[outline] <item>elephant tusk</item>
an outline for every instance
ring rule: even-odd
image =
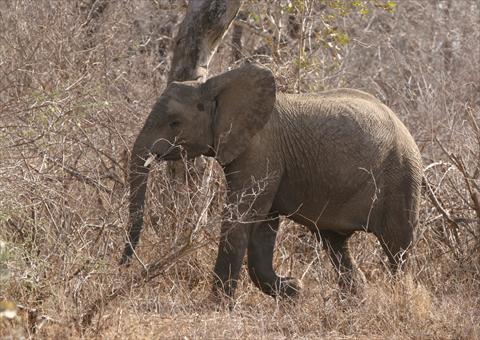
[[[146,160],[144,164],[144,167],[148,167],[156,158],[156,155],[154,154],[150,154],[148,158]]]

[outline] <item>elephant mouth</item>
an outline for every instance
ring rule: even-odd
[[[178,160],[182,158],[183,147],[180,145],[176,145],[171,147],[165,153],[161,154],[157,154],[157,159],[160,160],[171,161]]]
[[[144,163],[144,167],[149,167],[155,160],[160,161],[171,161],[178,160],[182,158],[182,152],[183,148],[179,145],[174,145],[169,148],[166,152],[160,153],[156,152],[152,153],[149,153],[148,157],[146,158]]]

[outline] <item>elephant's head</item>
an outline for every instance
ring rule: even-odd
[[[244,151],[251,139],[265,124],[269,119],[274,106],[276,90],[274,77],[269,70],[250,64],[209,79],[204,83],[192,82],[174,82],[169,85],[154,106],[135,142],[132,150],[129,177],[130,193],[130,224],[129,239],[125,247],[121,263],[127,262],[138,242],[143,223],[143,211],[148,171],[149,159],[153,156],[160,160],[180,160],[183,150],[189,159],[200,155],[213,156],[222,164],[228,164]]]

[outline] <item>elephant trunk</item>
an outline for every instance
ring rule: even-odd
[[[129,205],[129,233],[127,242],[126,242],[120,264],[124,264],[128,262],[133,254],[135,248],[138,243],[143,225],[143,213],[149,168],[144,165],[148,150],[147,144],[142,141],[142,132],[137,139],[132,150],[129,172],[129,186],[130,190]]]

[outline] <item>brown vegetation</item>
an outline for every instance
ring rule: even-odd
[[[423,154],[428,182],[421,210],[421,219],[410,263],[404,276],[394,280],[385,268],[384,255],[374,238],[360,233],[351,243],[353,255],[369,281],[359,295],[344,297],[338,291],[335,274],[312,234],[284,219],[274,262],[278,272],[303,278],[304,290],[296,303],[275,301],[259,292],[243,274],[234,311],[216,310],[209,302],[210,272],[214,263],[222,203],[222,175],[217,167],[210,187],[201,186],[203,174],[189,172],[190,189],[178,193],[165,174],[165,164],[156,165],[149,182],[146,223],[135,266],[121,269],[117,265],[125,238],[128,218],[126,176],[130,145],[167,80],[170,44],[185,8],[182,1],[110,1],[106,7],[99,1],[8,0],[0,2],[0,242],[0,299],[16,302],[19,316],[11,320],[0,319],[0,337],[26,335],[43,337],[202,338],[480,338],[480,52],[480,8],[476,0],[398,1],[393,13],[374,5],[344,13],[332,7],[333,1],[296,1],[291,9],[286,1],[257,0],[245,1],[241,19],[237,19],[234,39],[227,34],[212,61],[210,74],[219,73],[246,59],[255,59],[274,70],[281,90],[288,92],[312,92],[335,87],[351,87],[369,91],[395,110],[414,136]],[[206,226],[197,203],[206,197],[212,200]],[[92,325],[82,328],[79,320],[94,306]],[[156,277],[142,271],[153,264]],[[164,204],[179,199],[193,204]],[[207,190],[220,192],[212,197]]]

